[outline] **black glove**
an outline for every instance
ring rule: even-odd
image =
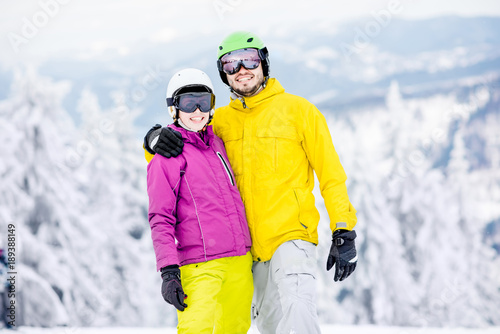
[[[341,230],[337,230],[333,233],[332,240],[332,246],[331,246],[327,262],[327,271],[329,270],[336,264],[334,279],[334,281],[341,281],[345,279],[355,270],[357,262],[357,254],[354,240],[356,237],[356,231]]]
[[[157,153],[167,158],[175,157],[182,153],[184,144],[182,136],[179,132],[167,127],[162,127],[158,123],[149,130],[144,139],[144,146],[147,151],[152,154]]]
[[[171,304],[175,307],[180,311],[184,311],[184,310],[188,305],[184,303],[184,299],[187,298],[183,290],[180,279],[180,271],[178,265],[171,265],[161,269],[161,274],[163,281],[161,289],[162,295],[164,299],[167,303]]]

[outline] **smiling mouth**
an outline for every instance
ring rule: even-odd
[[[250,76],[246,76],[244,77],[243,77],[236,79],[236,81],[241,82],[245,82],[250,80],[254,77]]]
[[[190,118],[191,121],[196,122],[200,122],[205,118],[201,116],[199,117],[194,117]]]

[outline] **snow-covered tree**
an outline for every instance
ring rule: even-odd
[[[135,137],[132,121],[137,112],[129,110],[124,106],[118,106],[108,111],[102,111],[95,96],[88,90],[83,92],[78,107],[83,116],[81,129],[76,128],[61,104],[71,85],[38,76],[33,69],[16,73],[10,97],[0,103],[0,138],[6,149],[1,151],[0,209],[2,221],[16,225],[19,240],[20,310],[23,321],[17,324],[49,326],[62,325],[129,325],[171,323],[174,318],[173,314],[162,321],[157,311],[150,312],[164,303],[159,294],[159,277],[155,271],[154,260],[147,220],[147,196],[145,188],[145,163],[140,143]]]
[[[500,219],[500,208],[496,209],[500,192],[498,164],[487,165],[483,162],[479,171],[471,162],[474,155],[481,157],[491,156],[494,160],[499,141],[495,141],[494,128],[498,130],[497,102],[488,100],[495,94],[477,94],[474,86],[468,88],[470,95],[460,96],[453,92],[449,94],[432,94],[428,97],[408,99],[402,97],[397,85],[393,81],[386,97],[386,106],[355,110],[330,119],[329,123],[333,139],[349,178],[349,191],[351,200],[358,211],[358,266],[354,274],[340,286],[332,284],[330,275],[319,277],[322,282],[319,307],[322,318],[337,323],[368,323],[425,326],[459,325],[468,326],[481,326],[500,323],[500,319],[493,309],[500,303],[498,273],[498,255],[491,246],[496,244],[492,235]],[[319,254],[325,255],[330,244],[327,240],[320,240]],[[484,242],[485,225],[490,227],[489,244]],[[474,151],[473,141],[481,143],[482,152]],[[320,226],[326,236],[328,223],[323,221]],[[324,258],[320,257],[318,265],[324,268]],[[322,220],[327,212],[322,209]]]

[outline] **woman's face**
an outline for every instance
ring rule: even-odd
[[[185,125],[189,128],[195,131],[198,131],[202,129],[207,123],[209,119],[209,112],[201,112],[199,108],[198,108],[192,113],[188,113],[184,112],[181,110],[179,110],[179,118],[182,122]]]

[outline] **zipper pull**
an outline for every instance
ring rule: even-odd
[[[241,97],[239,98],[242,103],[242,104],[244,108],[244,109],[248,109],[244,99],[245,98]]]

